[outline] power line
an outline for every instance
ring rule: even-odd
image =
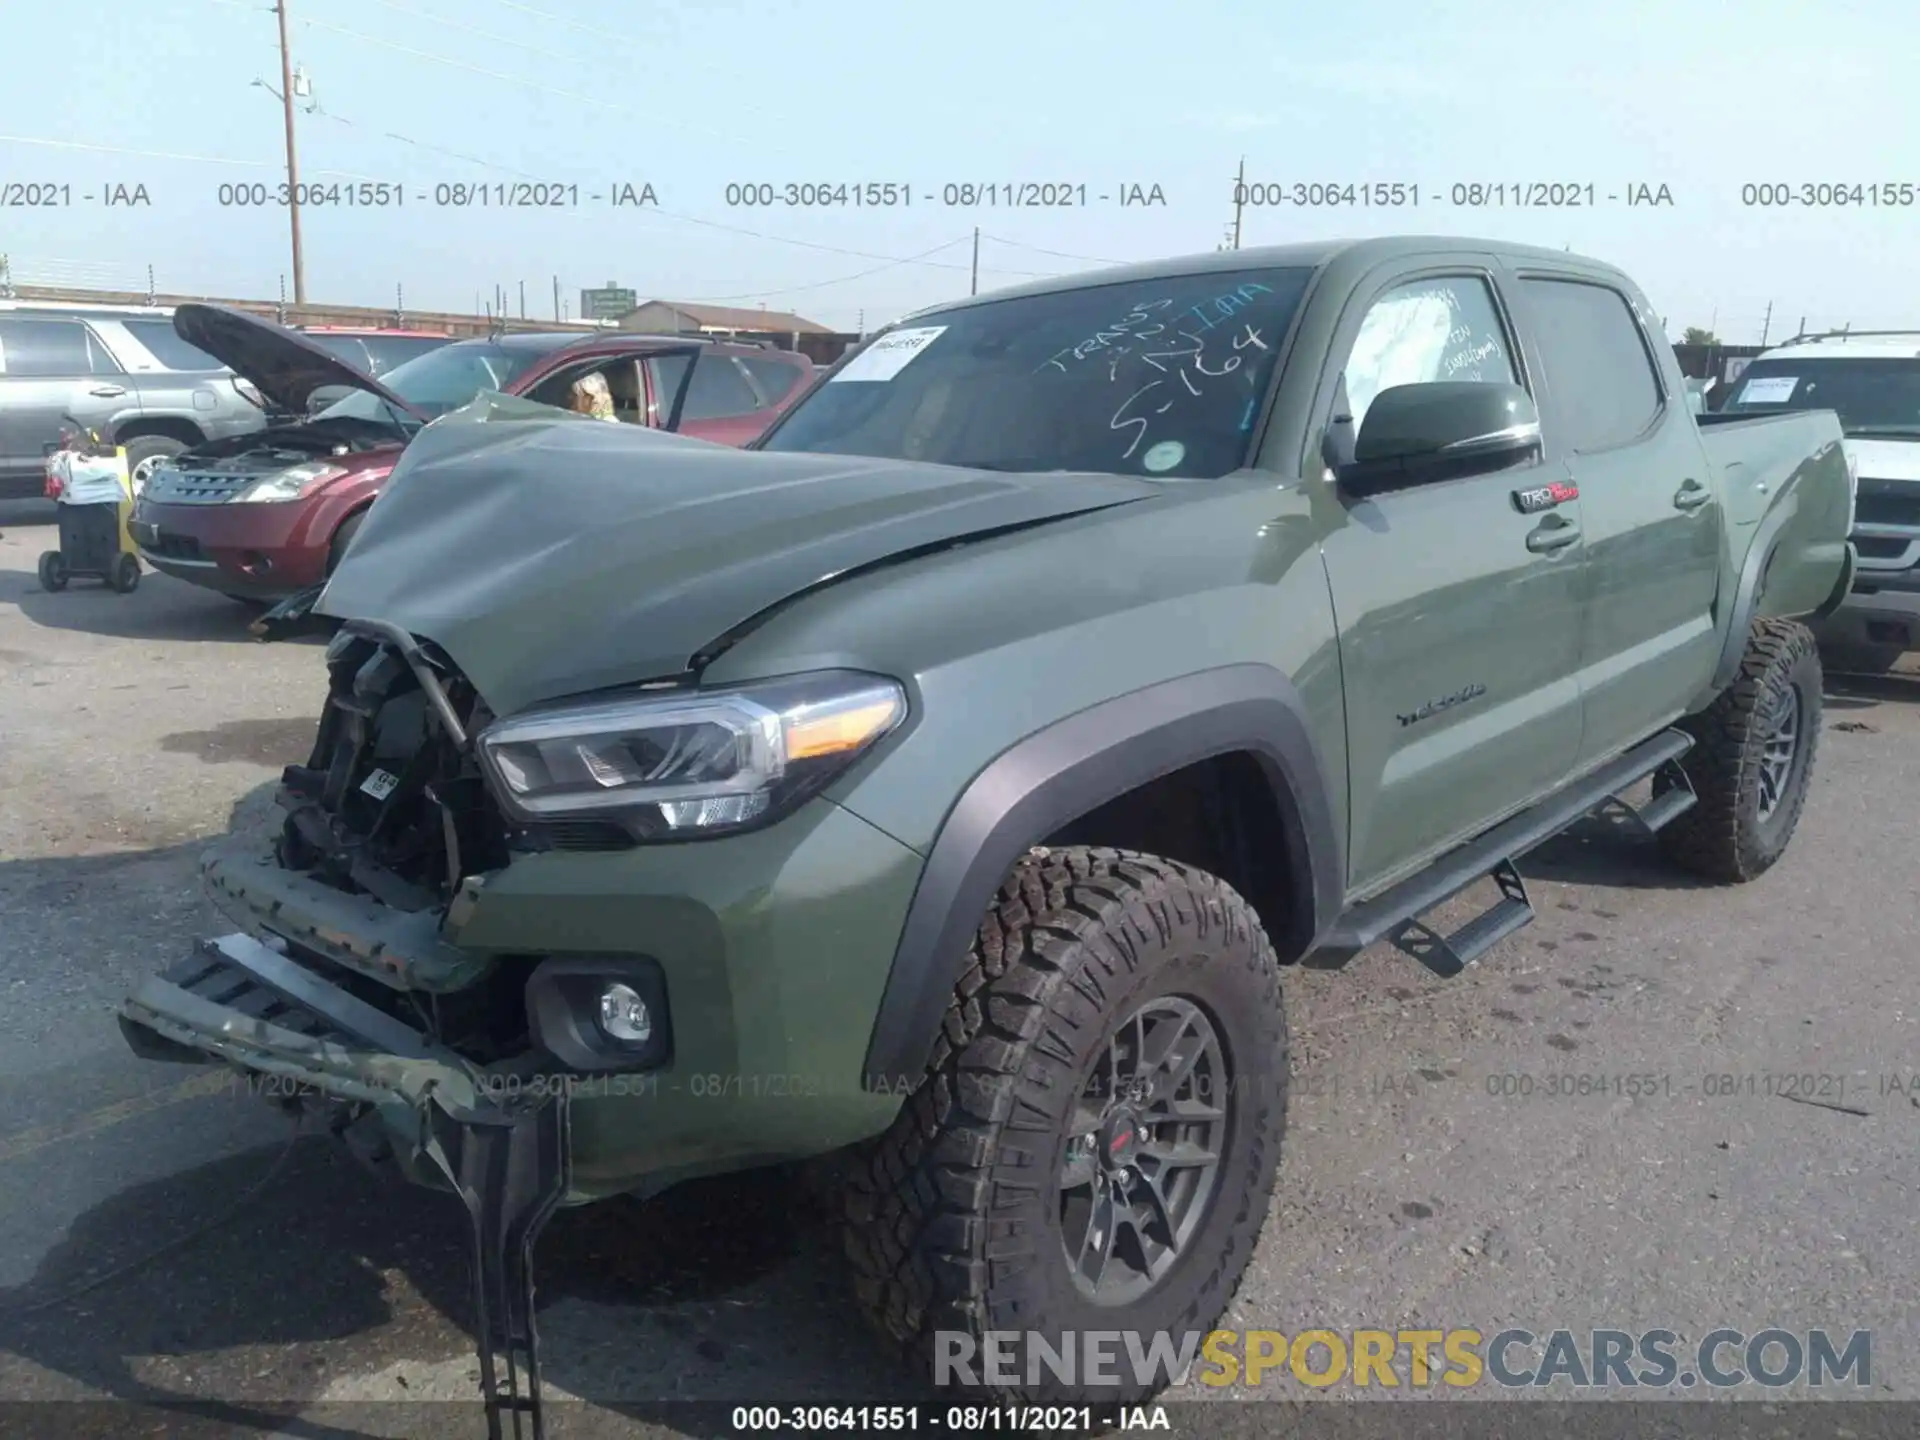
[[[397,0],[371,0],[375,4],[426,20],[440,28],[470,34],[497,44],[508,46],[518,52],[575,65],[590,66],[594,64],[592,60],[537,48],[516,39],[485,30],[401,3]]]
[[[839,278],[776,290],[721,296],[697,297],[684,303],[724,303],[735,300],[763,299],[807,292],[866,278],[904,265],[922,262],[924,258],[964,242],[970,237],[962,236],[914,256],[906,257],[891,263]]]
[[[982,238],[1010,247],[1056,258],[1106,265],[1121,265],[1129,262],[1047,249],[1026,244],[983,232]]]
[[[252,160],[140,149],[87,143],[48,137],[31,137],[0,134],[0,143],[11,143],[77,150],[96,153],[241,167],[283,169],[283,161]],[[315,174],[362,180],[374,180],[378,178],[340,170],[316,170]]]
[[[450,57],[419,49],[325,22],[302,18],[300,24],[430,62],[498,81],[622,114],[637,114],[631,107],[580,92],[563,89],[506,73],[490,70]],[[757,144],[742,137],[702,126],[685,124],[656,112],[650,112],[644,117],[649,124],[725,140],[735,144],[753,146]],[[757,148],[770,149],[777,153],[789,153],[781,147],[761,144]]]

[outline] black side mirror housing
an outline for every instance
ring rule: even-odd
[[[1351,419],[1337,414],[1322,448],[1342,490],[1357,497],[1510,468],[1537,459],[1543,450],[1540,420],[1532,398],[1520,386],[1500,383],[1440,382],[1398,386],[1381,391],[1374,399],[1356,436],[1349,441],[1339,432],[1342,419],[1351,428]],[[1350,454],[1341,453],[1350,442]]]

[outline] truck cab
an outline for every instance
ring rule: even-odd
[[[1904,652],[1920,649],[1920,331],[1821,334],[1798,337],[1757,357],[1744,372],[1721,413],[1744,416],[1826,408],[1838,412],[1848,455],[1858,476],[1853,532],[1858,567],[1851,593],[1837,611],[1815,626],[1821,643],[1845,663],[1876,669],[1888,666]]]

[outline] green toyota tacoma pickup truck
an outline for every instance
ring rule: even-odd
[[[494,1413],[530,1405],[531,1241],[553,1209],[714,1173],[844,1152],[847,1240],[859,1302],[904,1351],[929,1361],[936,1332],[1208,1329],[1251,1257],[1281,1153],[1288,1070],[1283,974],[1388,942],[1450,976],[1531,918],[1520,858],[1591,811],[1621,809],[1687,870],[1732,883],[1764,873],[1785,850],[1806,798],[1822,709],[1819,660],[1800,623],[1848,594],[1853,481],[1832,413],[1697,420],[1652,309],[1620,271],[1567,253],[1456,239],[1400,238],[1241,251],[1101,271],[945,305],[903,321],[846,358],[749,452],[486,398],[418,436],[318,604],[340,624],[325,655],[332,687],[310,760],[285,772],[271,850],[231,840],[204,862],[211,894],[245,929],[204,943],[127,998],[120,1024],[139,1054],[276,1076],[366,1157],[457,1191],[473,1214],[483,1384]],[[1499,898],[1450,934],[1422,916],[1486,877]],[[1025,1398],[1074,1394],[1046,1377]]]

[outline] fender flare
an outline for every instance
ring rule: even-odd
[[[1235,751],[1253,754],[1271,787],[1286,828],[1296,896],[1310,909],[1307,930],[1317,943],[1339,913],[1344,893],[1344,865],[1329,785],[1301,696],[1287,676],[1264,664],[1240,664],[1191,674],[1122,695],[1052,723],[1003,751],[968,783],[941,826],[911,901],[867,1047],[863,1086],[902,1094],[922,1078],[975,932],[999,887],[1027,850],[1071,821],[1132,789],[1191,764]]]
[[[1704,701],[1708,703],[1732,684],[1738,675],[1748,636],[1780,531],[1798,511],[1798,495],[1783,495],[1770,512],[1758,522],[1742,565],[1719,658]]]

